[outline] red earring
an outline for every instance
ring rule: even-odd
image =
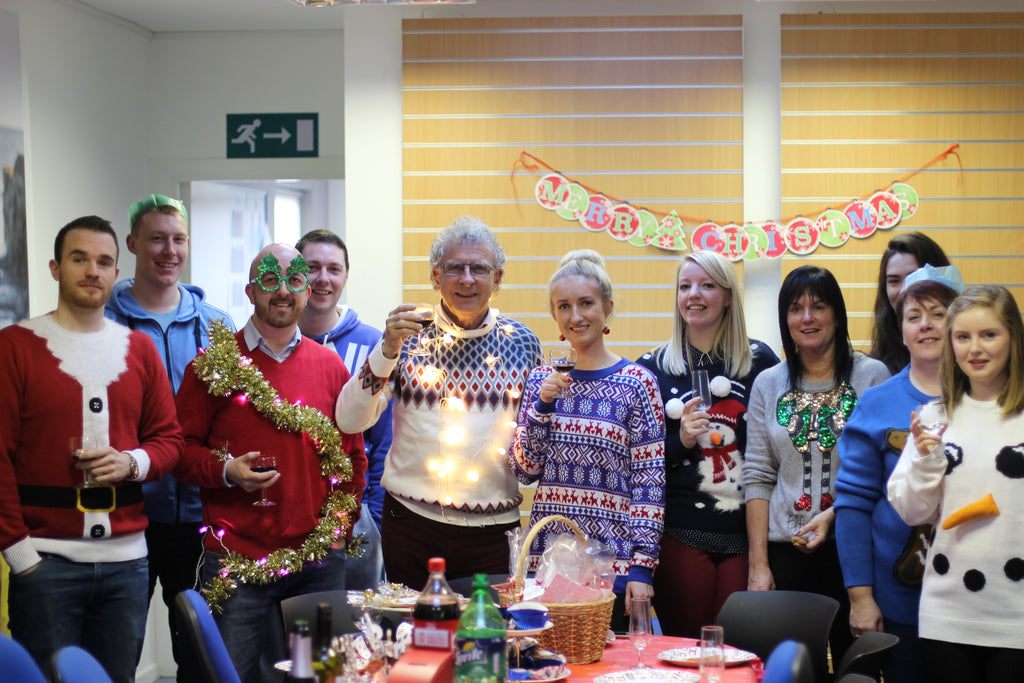
[[[567,340],[566,339],[565,336],[560,334],[559,336],[559,340],[563,342]]]
[[[610,334],[610,330],[609,327],[605,326],[603,329],[603,333],[604,335],[608,335]]]

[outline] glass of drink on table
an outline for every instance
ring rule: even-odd
[[[638,660],[633,669],[647,669],[642,660],[643,650],[651,644],[652,637],[651,605],[649,596],[633,597],[630,604],[629,625],[629,639],[634,648],[638,650]]]
[[[920,426],[923,431],[933,436],[939,437],[948,423],[946,410],[944,404],[940,401],[932,401],[918,406],[916,412],[920,422]]]
[[[277,467],[275,455],[269,454],[264,454],[260,453],[250,464],[250,469],[254,472],[271,472],[276,471]],[[260,500],[256,501],[253,505],[259,507],[269,507],[277,504],[267,498],[267,487],[260,489]]]
[[[414,355],[421,356],[430,354],[427,347],[428,339],[424,334],[424,330],[434,322],[435,313],[433,304],[423,303],[415,304],[414,313],[418,315],[421,328],[415,337],[413,345],[409,352],[410,355]]]
[[[83,450],[89,450],[99,448],[99,443],[97,437],[93,436],[78,436],[69,438],[69,447],[72,458],[75,462],[80,462],[80,452]],[[83,471],[84,478],[83,483],[77,486],[79,488],[89,488],[96,485],[93,480],[90,471]]]
[[[722,626],[710,625],[701,627],[701,634],[699,662],[701,679],[710,683],[714,683],[720,680],[724,674],[725,665],[724,652],[724,630]]]
[[[554,370],[560,373],[568,379],[571,371],[575,368],[577,361],[577,354],[574,348],[569,346],[553,348],[549,352],[549,358],[550,364]],[[567,389],[562,391],[560,395],[564,397],[570,395],[570,390]]]

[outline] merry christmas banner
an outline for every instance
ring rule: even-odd
[[[778,258],[788,251],[797,255],[808,255],[821,245],[831,248],[840,247],[851,238],[865,239],[878,230],[888,230],[914,215],[919,207],[920,199],[914,188],[905,181],[923,169],[953,154],[960,145],[954,144],[939,156],[884,189],[851,201],[843,209],[827,208],[814,217],[797,216],[789,219],[738,224],[730,221],[701,221],[675,212],[657,213],[613,198],[561,174],[533,155],[524,151],[517,162],[534,172],[542,166],[552,172],[542,176],[535,185],[535,198],[540,206],[555,213],[565,220],[579,222],[587,231],[607,233],[611,238],[640,247],[650,246],[676,251],[691,249],[716,251],[731,261]],[[696,223],[687,236],[685,223]]]

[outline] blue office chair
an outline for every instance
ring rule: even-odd
[[[176,596],[175,605],[177,616],[177,626],[184,631],[185,656],[191,660],[191,669],[201,675],[204,683],[242,683],[226,649],[222,637],[205,600],[198,592],[190,589],[183,591]]]
[[[55,683],[112,683],[112,680],[99,662],[89,652],[77,646],[66,646],[55,653],[52,660]]]
[[[17,681],[21,683],[47,683],[46,678],[31,655],[20,643],[5,635],[0,634],[0,669],[4,674],[6,680]]]
[[[816,677],[809,650],[804,644],[791,640],[786,640],[779,644],[772,652],[765,665],[762,683],[815,683]]]

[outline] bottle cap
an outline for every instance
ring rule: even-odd
[[[444,558],[438,557],[430,558],[428,562],[428,569],[430,573],[439,572],[444,572],[446,566]]]

